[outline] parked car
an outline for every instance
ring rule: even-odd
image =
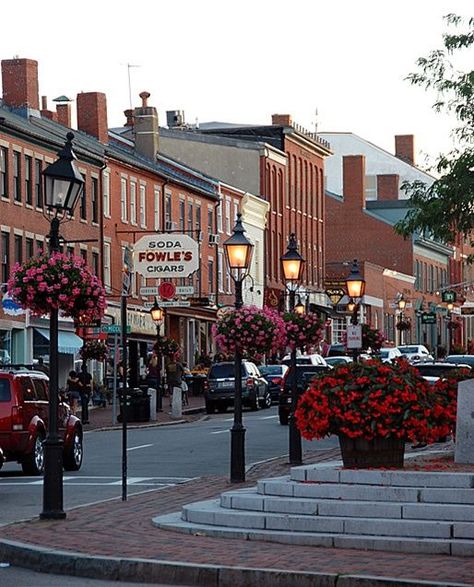
[[[470,365],[458,363],[438,362],[428,363],[419,363],[414,365],[421,376],[431,384],[435,384],[440,378],[444,377],[452,370],[463,368],[471,369]]]
[[[279,421],[281,425],[287,425],[291,409],[291,398],[292,384],[295,376],[290,365],[290,367],[283,378],[280,390],[279,401]],[[327,365],[318,365],[296,364],[296,383],[298,395],[301,395],[306,389],[313,378],[319,375],[327,373],[331,368]]]
[[[206,411],[209,414],[213,413],[216,409],[220,412],[225,412],[229,406],[234,405],[235,389],[235,367],[233,362],[220,362],[212,365],[205,381],[204,392]],[[242,405],[257,411],[260,407],[268,409],[271,405],[271,397],[268,384],[254,363],[244,360],[241,367],[242,387]]]
[[[331,344],[327,350],[325,356],[325,358],[333,356],[342,356],[347,355],[347,350],[345,344],[341,343],[334,343],[336,344]]]
[[[410,362],[419,362],[434,361],[434,357],[430,353],[428,349],[423,345],[402,345],[397,347],[404,357]]]
[[[1,366],[0,371],[0,451],[3,455],[3,459],[0,458],[0,468],[4,461],[15,461],[21,464],[24,473],[30,475],[42,475],[44,468],[44,441],[48,432],[49,409],[49,378],[45,373],[25,368]],[[79,470],[82,464],[83,454],[83,431],[81,421],[72,414],[69,407],[66,403],[59,401],[58,412],[58,431],[63,440],[63,465],[65,470],[70,471]]]
[[[259,370],[261,374],[267,381],[272,402],[278,402],[281,384],[283,379],[284,375],[288,369],[288,365],[278,364],[274,364],[270,365],[263,365],[259,366]]]
[[[338,365],[350,363],[353,361],[353,358],[348,356],[327,356],[329,357],[325,357],[325,361],[329,366],[334,367]]]
[[[474,355],[448,355],[444,360],[444,362],[451,363],[459,364],[468,365],[472,368],[474,368]]]
[[[296,364],[317,365],[327,367],[329,367],[325,359],[322,355],[318,354],[305,354],[297,353],[296,360]],[[282,361],[282,364],[290,366],[291,359],[291,355],[285,355]]]
[[[395,348],[389,347],[384,347],[386,348],[381,348],[378,354],[382,362],[389,363],[397,359],[402,357],[402,354],[398,348],[394,347]]]

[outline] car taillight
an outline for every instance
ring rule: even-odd
[[[13,406],[11,410],[11,416],[12,430],[15,431],[19,431],[23,430],[23,423],[21,411],[21,407],[17,406]]]
[[[249,377],[246,381],[246,386],[249,387],[249,388],[254,386],[254,382],[255,383],[253,378]]]
[[[277,385],[281,385],[283,379],[280,377],[275,377],[271,379],[271,382]]]
[[[203,383],[203,389],[205,390],[209,390],[209,383],[207,379],[205,379]]]

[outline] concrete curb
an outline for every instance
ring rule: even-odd
[[[94,556],[76,552],[58,551],[9,540],[0,540],[0,556],[2,560],[21,567],[36,570],[40,568],[42,572],[105,580],[128,581],[177,585],[186,585],[190,587],[235,587],[236,585],[258,587],[426,587],[470,587],[464,583],[451,583],[372,576],[330,573],[288,571],[283,569],[264,569],[164,561],[153,559],[106,557]]]

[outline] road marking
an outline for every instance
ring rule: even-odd
[[[127,447],[127,451],[131,451],[144,448],[151,447],[154,445],[152,444],[145,444],[147,445],[142,445],[134,447],[128,448]]]
[[[120,485],[122,481],[121,477],[113,476],[108,477],[102,476],[78,476],[74,477],[68,476],[63,479],[65,486],[113,486]],[[134,486],[144,486],[148,487],[167,486],[172,486],[190,481],[194,478],[166,477],[151,478],[149,477],[127,477],[127,485]],[[43,479],[35,479],[29,478],[0,479],[0,487],[5,486],[18,486],[22,485],[35,486],[43,485]]]
[[[276,419],[278,418],[278,415],[271,415],[273,416],[268,416],[258,418],[261,420]]]
[[[228,429],[224,429],[226,430],[214,431],[210,433],[213,434],[218,434],[230,432],[229,431]]]

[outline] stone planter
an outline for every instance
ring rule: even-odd
[[[403,468],[404,462],[405,441],[395,438],[377,438],[373,440],[368,440],[360,438],[353,439],[345,436],[339,436],[339,440],[344,467],[351,468],[382,468],[386,467],[399,468]]]

